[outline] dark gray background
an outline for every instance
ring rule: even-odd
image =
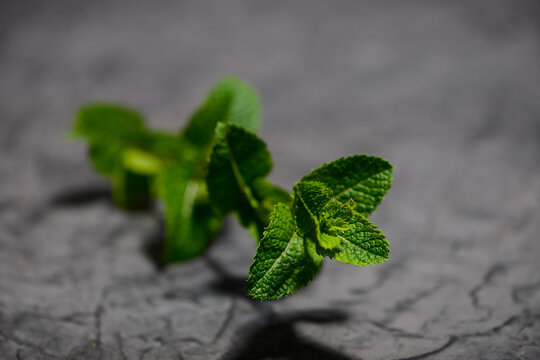
[[[214,1],[0,1],[0,359],[98,358],[113,359],[286,359],[540,359],[540,162],[540,7],[537,1]],[[344,155],[362,153],[383,156],[395,165],[395,184],[372,220],[383,229],[391,244],[391,262],[367,268],[358,268],[328,261],[316,281],[290,298],[271,304],[252,302],[242,296],[242,286],[256,246],[232,218],[206,257],[161,271],[151,262],[147,244],[160,237],[159,222],[153,214],[127,214],[114,209],[106,197],[106,182],[96,175],[86,159],[84,144],[65,141],[74,110],[86,100],[120,101],[141,110],[155,127],[178,130],[215,80],[228,73],[249,80],[260,92],[265,108],[263,134],[275,158],[274,181],[288,188],[311,168]]]

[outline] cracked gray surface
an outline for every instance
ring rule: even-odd
[[[119,2],[50,1],[46,3],[1,1],[0,11],[0,359],[482,359],[540,359],[540,176],[540,10],[536,1],[410,2],[298,1],[249,2],[241,0],[224,2],[188,1]],[[85,159],[85,145],[64,141],[75,107],[90,99],[122,101],[143,110],[154,126],[177,130],[214,80],[231,72],[245,78],[260,90],[265,107],[264,136],[276,160],[272,179],[287,188],[310,169],[344,154],[363,153],[384,156],[396,166],[394,186],[372,220],[385,231],[391,243],[391,262],[367,268],[357,268],[328,261],[316,281],[292,297],[273,303],[250,302],[241,291],[256,246],[231,219],[205,258],[160,270],[152,263],[148,244],[159,238],[161,229],[156,214],[125,214],[113,208],[107,198],[106,182],[96,176]]]

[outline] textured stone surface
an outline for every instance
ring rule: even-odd
[[[1,1],[0,8],[0,359],[104,358],[110,359],[540,359],[540,161],[540,10],[536,1],[414,2],[290,1],[158,1],[63,1]],[[125,214],[111,207],[105,182],[96,176],[86,160],[84,144],[64,141],[75,107],[89,99],[110,100],[131,104],[145,112],[153,125],[177,130],[211,84],[223,74],[238,74],[259,88],[265,105],[264,137],[276,159],[272,179],[289,189],[296,179],[324,162],[350,153],[380,154],[396,165],[394,186],[372,220],[385,231],[391,242],[391,262],[363,269],[329,262],[313,284],[293,297],[274,303],[256,303],[243,297],[243,285],[255,247],[247,234],[231,220],[205,258],[160,270],[154,265],[149,247],[161,234],[158,214]]]

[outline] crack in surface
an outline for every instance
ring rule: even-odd
[[[446,343],[435,349],[421,354],[410,357],[400,358],[397,360],[417,360],[424,359],[430,356],[435,355],[442,352],[454,344],[458,339],[458,337],[454,336],[450,336],[452,337],[449,337]]]
[[[237,302],[237,298],[235,296],[232,300],[231,305],[228,310],[226,316],[224,320],[213,339],[210,343],[209,345],[211,345],[217,342],[221,337],[225,331],[232,320],[233,318]]]
[[[419,302],[427,298],[436,293],[441,289],[447,286],[448,281],[443,280],[437,283],[433,287],[420,291],[412,297],[401,300],[396,303],[392,308],[388,310],[388,314],[383,318],[380,323],[386,325],[390,323],[400,314],[407,311]]]
[[[512,298],[514,302],[518,304],[523,305],[524,301],[523,296],[527,294],[529,294],[533,292],[540,291],[540,282],[536,282],[538,283],[533,283],[521,285],[517,286],[512,289]]]
[[[480,322],[485,321],[491,318],[492,314],[492,309],[489,307],[481,304],[479,298],[479,294],[485,287],[490,285],[495,277],[501,275],[505,274],[507,272],[507,268],[504,264],[496,263],[487,270],[483,277],[482,281],[477,285],[473,287],[469,293],[472,305],[476,310],[480,310],[486,313],[484,316],[478,320],[475,320],[475,322]]]
[[[13,319],[14,324],[17,325],[27,319],[34,319],[39,318],[51,321],[56,321],[69,323],[74,324],[78,326],[88,326],[88,321],[82,321],[78,318],[84,317],[89,319],[95,315],[92,313],[78,312],[61,316],[55,316],[48,314],[36,312],[27,311],[23,311],[16,314]]]
[[[439,347],[424,353],[410,357],[401,358],[398,360],[416,360],[423,359],[442,352],[460,340],[464,339],[482,337],[490,337],[498,334],[506,328],[512,325],[522,322],[524,323],[519,332],[521,332],[524,328],[529,327],[536,322],[540,320],[540,314],[530,314],[527,312],[519,315],[513,315],[500,324],[486,331],[483,331],[471,333],[465,333],[457,335],[451,335],[448,339],[448,341]],[[400,329],[389,327],[384,324],[370,320],[369,323],[377,327],[390,333],[398,338],[404,338],[423,339],[436,340],[436,338],[428,337],[419,334],[409,333]]]
[[[206,346],[208,344],[206,344],[202,341],[194,337],[183,337],[178,339],[179,341],[190,342],[194,343],[202,347]]]
[[[117,344],[119,351],[120,356],[122,360],[127,360],[127,357],[124,351],[124,344],[123,339],[120,332],[116,332],[116,336],[115,336]]]
[[[101,341],[102,333],[101,335],[102,329],[102,318],[104,314],[104,308],[102,304],[100,302],[96,308],[94,315],[96,331],[96,336],[95,343],[98,348],[102,347],[101,346]]]
[[[472,337],[489,337],[495,335],[499,333],[504,329],[509,326],[519,322],[523,322],[524,324],[523,328],[529,326],[539,320],[540,320],[540,314],[530,314],[527,310],[523,313],[518,315],[514,315],[510,317],[500,324],[486,331],[483,331],[471,333],[465,333],[458,336],[463,338]]]
[[[41,355],[45,357],[56,358],[56,356],[40,346],[20,338],[12,334],[9,335],[1,331],[0,332],[0,336],[7,340],[7,341],[11,341],[15,343],[19,346],[26,348],[29,348],[37,351]]]
[[[363,294],[370,293],[381,287],[389,279],[390,279],[395,272],[403,270],[404,264],[408,259],[403,259],[403,261],[397,262],[392,261],[388,263],[385,267],[381,267],[381,268],[376,274],[377,278],[374,284],[363,288],[354,288],[350,290],[350,293],[355,294],[361,295]]]
[[[368,320],[367,322],[370,324],[395,336],[403,338],[420,339],[438,340],[437,339],[437,338],[426,336],[419,334],[415,333],[411,333],[404,330],[398,328],[390,327],[382,323],[376,321]]]

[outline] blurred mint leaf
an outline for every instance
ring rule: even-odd
[[[163,162],[156,156],[148,152],[135,148],[129,148],[123,151],[123,163],[124,167],[134,172],[139,174],[152,175],[159,173],[163,166]]]
[[[182,154],[185,150],[185,144],[183,144],[181,140],[176,134],[172,134],[152,131],[153,132],[147,132],[138,145],[139,149],[158,159],[163,163],[178,162]]]
[[[233,77],[222,78],[211,90],[204,102],[191,117],[186,127],[173,143],[182,145],[177,158],[177,163],[166,167],[158,181],[158,193],[165,205],[165,219],[166,235],[165,258],[167,262],[183,260],[197,255],[205,249],[223,221],[223,207],[209,203],[207,187],[204,179],[208,171],[208,156],[215,142],[216,127],[218,123],[234,124],[249,131],[258,132],[260,125],[260,109],[258,95],[249,85]],[[161,146],[161,153],[169,151],[172,147],[165,144],[171,140],[166,137],[156,144]],[[154,153],[158,146],[154,145]]]
[[[254,298],[262,300],[274,300],[293,293],[313,279],[318,272],[322,263],[322,257],[315,252],[314,244],[300,236],[295,229],[295,224],[290,206],[278,203],[271,215],[270,222],[258,247],[252,264],[249,270],[249,276],[247,286],[248,295]]]
[[[188,164],[184,163],[169,166],[159,173],[156,182],[157,194],[164,204],[165,222],[165,237],[164,262],[169,263],[190,259],[202,253],[210,243],[213,237],[221,226],[223,217],[217,209],[209,201],[205,181],[193,178],[193,172],[196,164]]]
[[[124,148],[120,143],[108,143],[107,141],[97,140],[90,143],[89,150],[89,157],[93,165],[98,172],[103,175],[110,178],[114,177],[115,169],[119,166],[121,166],[123,150]]]
[[[89,142],[100,141],[121,143],[127,145],[139,141],[146,132],[146,130],[142,116],[133,110],[123,107],[107,104],[90,104],[80,108],[76,115],[75,123],[71,134],[76,137],[83,137],[91,141]]]
[[[349,157],[341,158],[320,167],[302,178],[301,181],[316,181],[324,184],[333,191],[332,198],[340,201],[345,202],[351,199],[355,202],[356,211],[362,215],[367,217],[374,211],[379,204],[390,187],[392,182],[392,173],[393,167],[385,160],[375,156],[359,155],[355,155]]]
[[[191,143],[194,147],[205,149],[212,146],[214,134],[214,129],[219,122],[235,125],[243,128],[253,133],[258,133],[260,126],[260,103],[258,95],[254,89],[246,83],[233,77],[225,77],[218,82],[209,92],[203,104],[194,112],[180,137],[185,141]]]
[[[89,143],[89,156],[93,165],[99,173],[111,179],[112,183],[113,201],[117,206],[127,210],[144,208],[150,204],[152,182],[147,173],[139,172],[137,168],[128,166],[133,165],[137,162],[141,165],[141,156],[134,156],[137,148],[142,146],[149,135],[145,127],[143,117],[136,112],[123,107],[106,104],[93,104],[82,107],[77,113],[72,134],[76,137],[85,137]]]
[[[151,200],[151,195],[152,180],[150,176],[134,172],[127,168],[122,166],[116,166],[112,181],[113,186],[112,191],[114,204],[123,209],[130,210],[134,210],[147,208],[150,204]]]
[[[270,219],[270,215],[274,208],[275,204],[280,203],[288,205],[292,204],[292,198],[289,192],[282,188],[272,183],[264,178],[258,178],[253,181],[252,186],[252,192],[255,198],[259,203],[260,208],[266,218],[266,219]]]
[[[272,160],[265,143],[254,134],[234,125],[226,125],[220,122],[216,130],[216,142],[212,152],[208,169],[207,181],[210,198],[223,214],[235,212],[243,226],[256,228],[260,239],[264,229],[268,225],[267,211],[263,209],[260,197],[263,193],[259,179],[263,178],[272,170]],[[254,187],[257,182],[258,198],[256,196]],[[273,195],[277,195],[278,191],[275,187]]]

